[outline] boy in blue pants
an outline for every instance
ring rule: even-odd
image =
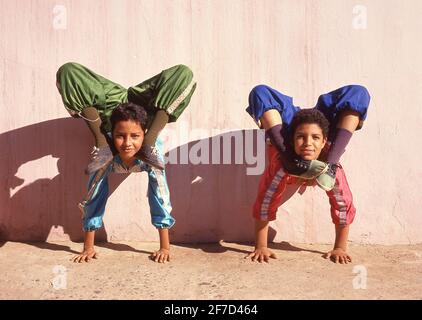
[[[117,153],[109,164],[90,176],[88,186],[88,194],[79,206],[82,212],[83,229],[85,233],[84,247],[82,253],[72,258],[74,262],[87,262],[92,258],[98,258],[94,248],[95,231],[102,227],[105,208],[108,197],[108,174],[113,173],[147,172],[149,180],[148,189],[148,196],[152,224],[158,229],[160,240],[160,249],[152,254],[152,259],[160,263],[170,261],[170,244],[168,230],[174,225],[175,220],[171,215],[171,207],[169,191],[164,170],[157,169],[138,159],[136,155],[142,147],[148,120],[146,111],[141,107],[130,102],[120,104],[113,112],[110,117],[111,131],[111,138]],[[158,138],[154,147],[158,150],[158,156],[162,158],[162,143]]]

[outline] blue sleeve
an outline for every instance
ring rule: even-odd
[[[170,194],[168,186],[165,172],[151,167],[149,167],[148,174],[149,181],[148,186],[148,199],[150,207],[151,221],[153,225],[157,228],[170,228],[175,224],[175,219],[171,215],[172,208],[170,200]],[[156,147],[160,155],[163,155],[163,146],[161,140],[157,138]]]
[[[152,169],[148,173],[149,180],[148,189],[148,199],[150,207],[151,221],[153,225],[157,228],[170,228],[175,224],[175,219],[171,216],[172,206],[171,206],[169,189],[167,184],[165,172],[154,168],[150,168]]]
[[[102,227],[103,223],[103,218],[108,197],[109,186],[108,185],[108,176],[111,170],[111,165],[104,171],[100,170],[90,176],[88,184],[88,193],[84,200],[79,204],[79,206],[83,213],[83,231],[91,231],[96,230]]]

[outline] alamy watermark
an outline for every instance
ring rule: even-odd
[[[368,272],[366,267],[362,265],[355,265],[353,268],[353,274],[357,274],[353,279],[352,284],[354,289],[367,289],[367,280]]]
[[[352,10],[353,14],[352,25],[353,29],[358,30],[363,30],[367,29],[367,7],[363,5],[355,5]]]
[[[160,134],[160,137],[168,148],[168,155],[164,158],[168,164],[190,164],[194,165],[203,164],[229,164],[246,165],[246,175],[258,175],[262,174],[265,168],[265,130],[252,130],[208,129],[198,128],[190,130],[188,121],[179,121],[176,129],[166,127]]]
[[[65,266],[61,265],[55,265],[52,270],[52,272],[56,275],[51,282],[54,289],[57,290],[63,289],[67,289],[67,270]]]
[[[67,10],[65,6],[63,5],[55,5],[53,8],[53,20],[52,22],[54,31],[55,30],[63,30],[67,29]]]

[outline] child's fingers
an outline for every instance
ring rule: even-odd
[[[275,253],[271,252],[270,258],[277,259],[277,255]]]
[[[252,258],[253,258],[253,257],[255,254],[255,252],[252,252],[248,254],[245,258],[245,259]]]
[[[88,261],[86,262],[88,262],[93,259],[94,259],[95,255],[96,257],[95,253],[93,253],[89,255],[88,254],[87,259]]]
[[[75,263],[79,261],[78,260],[80,257],[80,255],[76,255],[72,257],[72,261]]]
[[[159,251],[158,251],[154,253],[154,261],[160,263],[162,263],[164,260],[165,254]]]
[[[326,252],[323,256],[323,258],[327,259],[331,257],[331,253],[329,251],[327,254]]]
[[[168,255],[166,253],[162,253],[161,255],[160,253],[160,257],[159,262],[162,263],[166,263],[168,259]]]

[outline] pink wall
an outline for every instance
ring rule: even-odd
[[[250,89],[256,84],[265,83],[293,96],[296,105],[312,107],[320,94],[345,84],[358,83],[367,87],[373,97],[365,128],[355,135],[343,160],[358,212],[349,237],[353,242],[387,244],[422,242],[421,188],[422,174],[419,158],[422,154],[419,136],[422,120],[422,45],[419,40],[422,27],[422,4],[419,0],[397,1],[232,0],[90,1],[0,0],[0,109],[1,187],[0,196],[0,238],[10,240],[81,240],[80,214],[75,204],[83,197],[86,178],[82,171],[88,160],[92,141],[83,121],[70,118],[63,107],[55,86],[55,70],[65,62],[76,61],[125,86],[135,84],[174,64],[188,64],[194,71],[198,84],[190,106],[177,123],[169,126],[171,138],[166,145],[167,151],[191,149],[195,143],[229,130],[235,135],[244,137],[257,128],[245,110]],[[169,164],[168,175],[176,223],[171,240],[188,242],[225,240],[242,241],[253,239],[253,224],[250,214],[260,176],[245,174],[249,164]],[[145,173],[128,176],[115,175],[111,180],[111,193],[101,237],[116,240],[158,240],[158,235],[150,223],[146,194],[147,180]],[[279,210],[278,219],[272,226],[271,237],[278,241],[313,242],[332,242],[334,237],[327,198],[321,189],[309,189],[302,195],[296,195]],[[198,175],[202,180],[192,183]]]

